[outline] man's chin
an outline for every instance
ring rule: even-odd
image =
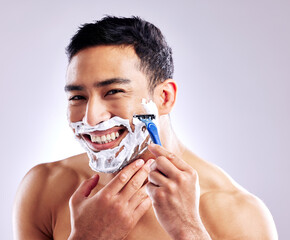
[[[125,146],[121,146],[116,153],[113,148],[110,150],[115,152],[110,152],[106,152],[108,151],[102,153],[102,151],[96,152],[90,151],[92,150],[87,149],[87,153],[90,159],[90,166],[93,170],[97,172],[108,173],[116,173],[123,169],[125,167],[133,162],[138,159],[144,159],[145,161],[149,159],[150,157],[150,153],[148,149],[147,148],[148,144],[143,144],[143,148],[135,147],[132,155],[130,156],[124,156],[123,150],[124,150]]]
[[[98,131],[90,132],[86,134],[81,134],[79,139],[81,143],[85,148],[87,152],[90,159],[90,166],[93,170],[97,172],[110,173],[114,173],[120,170],[131,163],[137,159],[144,158],[145,162],[148,158],[149,160],[148,154],[147,145],[151,142],[150,137],[148,133],[143,131],[142,130],[143,125],[138,125],[134,132],[129,132],[127,129],[121,133],[119,138],[109,141],[108,140],[109,138],[100,140],[99,138],[101,134],[109,134],[113,131],[108,130],[102,131]],[[116,130],[119,131],[120,129]]]

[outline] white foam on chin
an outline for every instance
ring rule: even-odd
[[[112,173],[117,171],[127,165],[134,160],[147,149],[147,145],[151,142],[148,131],[143,130],[145,124],[141,121],[139,119],[133,118],[134,132],[131,128],[130,123],[128,119],[123,119],[117,116],[94,126],[90,126],[82,121],[70,123],[70,125],[75,131],[75,135],[77,139],[81,144],[87,152],[90,160],[89,165],[94,171],[108,173]],[[104,131],[117,126],[123,126],[127,128],[128,132],[117,147],[96,152],[89,147],[86,142],[80,135],[85,134],[96,131]],[[158,110],[156,104],[152,100],[148,102],[144,99],[142,99],[142,105],[147,114],[154,114],[157,120]]]
[[[121,168],[126,165],[138,154],[142,153],[145,149],[142,143],[144,143],[147,137],[148,141],[149,140],[147,131],[142,131],[144,124],[140,123],[140,122],[133,119],[133,123],[135,127],[134,132],[132,130],[128,119],[123,119],[119,117],[114,117],[93,127],[87,125],[81,121],[79,122],[71,123],[71,127],[75,130],[75,134],[78,140],[87,152],[90,160],[89,164],[91,168],[95,171],[100,172],[110,173],[115,172]],[[116,126],[122,126],[127,127],[128,131],[127,135],[123,138],[119,145],[114,148],[110,149],[103,150],[98,152],[93,151],[87,144],[85,140],[79,134],[87,134],[91,132],[98,131],[103,131],[114,127]],[[149,142],[144,145],[148,146]]]

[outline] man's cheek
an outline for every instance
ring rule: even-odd
[[[67,113],[67,118],[69,122],[69,123],[74,122],[82,121],[85,115],[85,110],[81,109],[74,109],[68,108]]]

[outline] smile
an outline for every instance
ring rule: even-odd
[[[125,136],[128,131],[125,127],[121,126],[119,127],[114,127],[104,131],[95,131],[90,133],[82,134],[82,138],[86,141],[87,145],[94,151],[99,151],[112,148],[118,146],[121,141]]]
[[[91,139],[92,142],[100,144],[108,143],[115,140],[116,139],[120,136],[119,132],[117,131],[115,132],[113,132],[109,134],[99,136],[95,135],[90,135]]]

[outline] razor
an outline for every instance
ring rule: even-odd
[[[155,120],[155,115],[153,114],[142,114],[138,115],[133,115],[134,118],[137,118],[145,124],[147,131],[148,131],[151,138],[153,142],[153,143],[157,144],[161,146],[161,142],[159,136],[157,127],[153,122],[154,118]]]

